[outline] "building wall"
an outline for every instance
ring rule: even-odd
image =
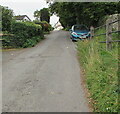
[[[54,27],[56,29],[54,30],[59,30],[63,29],[63,28],[60,22],[57,22]]]
[[[24,21],[31,21],[26,17],[25,16]]]

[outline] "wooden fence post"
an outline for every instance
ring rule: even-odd
[[[112,48],[112,41],[111,43],[112,39],[112,34],[109,32],[112,32],[112,25],[110,24],[112,21],[112,19],[107,19],[106,22],[106,50],[111,50]]]
[[[91,34],[90,39],[94,37],[94,27],[92,25],[90,28],[90,32]]]
[[[120,21],[118,21],[118,31],[120,31]],[[120,14],[118,14],[118,20],[120,20]],[[120,36],[120,33],[117,34]]]

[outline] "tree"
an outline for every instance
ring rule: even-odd
[[[48,8],[44,8],[40,10],[40,15],[41,13],[40,18],[40,20],[43,21],[45,21],[49,23],[50,21],[50,16],[49,9]]]
[[[52,14],[56,14],[60,17],[60,21],[63,26],[63,27],[67,28],[66,27],[70,28],[72,26],[70,25],[77,24],[84,24],[88,26],[94,25],[92,26],[98,26],[100,20],[104,18],[106,15],[110,15],[116,13],[118,13],[118,3],[116,2],[86,2],[88,3],[84,2],[55,2],[52,4],[50,4],[50,10]],[[119,5],[120,7],[120,4]]]
[[[40,20],[40,11],[36,10],[34,13],[34,18],[35,16],[36,20]]]
[[[1,14],[2,12],[2,30],[5,31],[9,31],[10,32],[11,31],[11,27],[13,18],[13,10],[7,8],[9,7],[6,7],[0,6],[1,11],[0,12]]]
[[[50,13],[48,8],[44,8],[40,10],[36,10],[34,13],[34,17],[36,17],[36,20],[45,21],[49,23],[50,21]]]

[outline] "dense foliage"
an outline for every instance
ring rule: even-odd
[[[113,14],[118,13],[118,8],[120,5],[116,2],[86,2],[88,3],[84,2],[54,2],[54,3],[50,5],[50,10],[52,14],[55,13],[60,17],[60,21],[62,25],[62,26],[66,28],[67,27],[69,28],[70,27],[74,24],[84,24],[88,26],[98,26],[99,21],[103,18],[104,18],[104,16]]]
[[[33,21],[36,25],[37,24],[42,26],[42,30],[45,32],[49,32],[54,29],[52,27],[47,21],[43,21],[35,20]]]
[[[4,33],[8,35],[5,36],[5,35],[2,37],[3,41],[2,44],[3,42],[3,48],[19,48],[24,47],[22,48],[34,46],[36,44],[42,39],[44,38],[44,33],[47,32],[47,33],[52,30],[52,28],[50,24],[49,25],[50,16],[48,8],[43,8],[42,10],[38,11],[37,11],[34,13],[35,17],[39,18],[45,21],[40,21],[37,19],[36,21],[32,22],[16,22],[16,21],[13,16],[13,12],[12,10],[7,8],[7,7],[0,6],[0,14],[2,14],[2,20],[0,17],[0,26],[2,22],[2,31],[4,35]]]
[[[98,36],[100,37],[95,37],[94,40],[78,42],[78,52],[80,63],[83,69],[85,74],[84,76],[86,81],[87,87],[89,89],[90,95],[90,99],[92,99],[95,113],[96,112],[119,112],[119,105],[118,96],[119,92],[118,83],[118,61],[118,43],[112,43],[113,47],[111,51],[106,51],[106,45],[98,42],[101,41],[105,41],[105,36]],[[118,40],[118,34],[113,34],[113,40]],[[96,34],[104,33],[105,31],[104,29],[100,29]]]
[[[0,20],[0,24],[2,21],[2,30],[5,31],[10,31],[11,29],[11,25],[13,16],[13,12],[10,8],[9,10],[8,7],[6,7],[0,6],[0,14],[2,14],[2,20]]]
[[[41,18],[40,16],[41,21],[45,21],[49,23],[50,21],[50,16],[49,9],[48,8],[44,8],[40,10],[41,14]]]
[[[21,47],[26,48],[24,47],[29,47],[33,46],[43,38],[43,34],[42,27],[39,25],[37,25],[32,22],[14,22],[13,21],[12,26],[11,34],[14,34],[10,36],[4,36],[3,39],[5,40],[3,44],[4,48],[5,46],[14,48]]]
[[[44,8],[40,10],[36,10],[34,13],[34,17],[36,17],[36,20],[43,21],[45,21],[49,23],[50,21],[50,16],[49,9],[48,8]]]

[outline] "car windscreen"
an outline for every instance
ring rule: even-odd
[[[74,31],[88,31],[88,28],[85,26],[74,26]]]

